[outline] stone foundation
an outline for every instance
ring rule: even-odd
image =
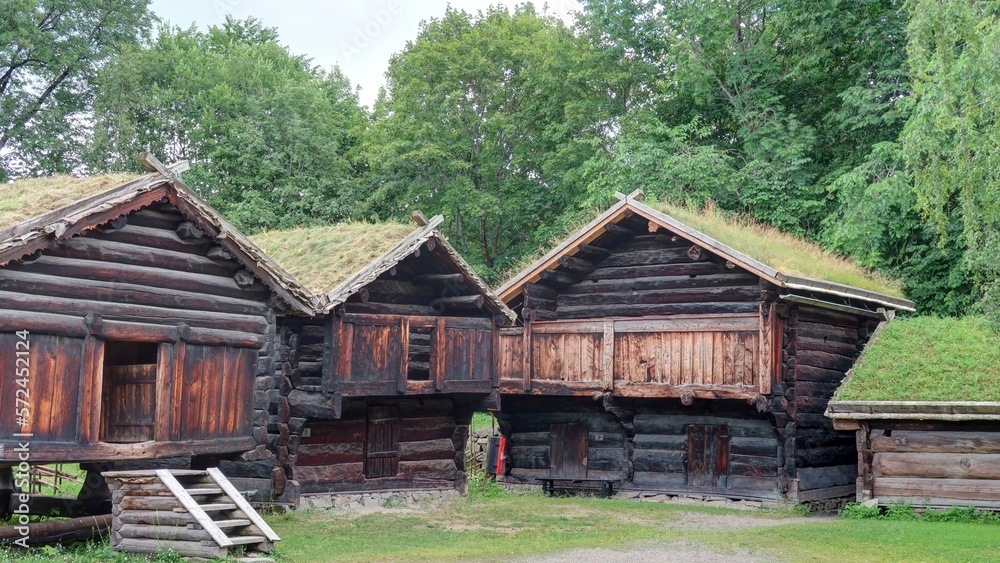
[[[299,509],[310,508],[330,509],[343,510],[349,512],[387,508],[422,508],[448,500],[460,497],[461,493],[454,489],[417,489],[415,490],[347,492],[339,493],[305,494],[300,496]]]

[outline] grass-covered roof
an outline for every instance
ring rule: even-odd
[[[11,183],[0,184],[0,229],[4,229],[41,215],[75,203],[113,188],[134,181],[142,176],[127,174],[110,174],[106,175],[79,178],[67,175],[58,175],[46,177],[21,179]]]
[[[298,282],[317,295],[327,294],[395,247],[416,229],[415,225],[389,222],[375,224],[356,222],[350,222],[336,225],[261,232],[249,238],[283,268],[295,277]]]
[[[646,203],[652,207],[746,255],[785,274],[819,279],[869,290],[897,297],[903,297],[900,282],[878,275],[845,258],[827,251],[817,245],[806,240],[780,231],[773,227],[727,215],[712,208],[699,209],[664,203]]]
[[[1000,335],[992,331],[980,317],[969,317],[961,319],[925,317],[898,319],[888,323],[879,336],[872,341],[838,397],[841,401],[1000,401]]]

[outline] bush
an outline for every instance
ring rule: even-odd
[[[953,522],[960,523],[1000,524],[1000,514],[993,511],[988,511],[977,512],[976,507],[952,507],[939,511],[928,509],[921,513],[917,513],[910,503],[898,503],[887,506],[884,510],[877,506],[867,506],[857,503],[849,503],[839,513],[841,517],[848,519],[878,519],[900,521]]]
[[[469,471],[468,492],[469,499],[492,498],[503,496],[505,493],[504,489],[497,483],[494,477],[481,471]],[[485,478],[487,482],[484,489],[483,482]]]
[[[866,506],[860,503],[849,502],[845,506],[839,513],[841,517],[848,519],[878,519],[881,515],[881,509],[877,506]]]

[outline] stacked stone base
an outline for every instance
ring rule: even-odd
[[[299,508],[335,509],[350,512],[366,510],[393,508],[423,508],[462,496],[460,492],[454,489],[416,489],[412,490],[348,492],[338,493],[304,494],[300,496]]]

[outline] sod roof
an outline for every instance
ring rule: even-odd
[[[4,229],[51,211],[70,205],[118,186],[125,184],[142,177],[141,175],[119,174],[109,174],[97,176],[80,178],[67,175],[58,175],[46,177],[21,179],[11,183],[0,184],[0,230]]]
[[[336,225],[261,232],[250,237],[252,241],[297,279],[299,283],[317,295],[328,294],[363,269],[394,248],[415,230],[415,225],[390,222],[376,224],[356,222],[349,222]]]
[[[961,401],[1000,402],[1000,335],[989,329],[980,317],[968,317],[964,319],[924,317],[892,320],[867,347],[863,357],[854,367],[851,375],[836,398],[841,401]]]
[[[812,242],[783,232],[773,227],[721,213],[712,208],[699,209],[664,203],[652,203],[650,206],[748,256],[785,274],[823,280],[865,289],[897,297],[904,297],[900,282],[877,274],[844,257],[828,252]]]

